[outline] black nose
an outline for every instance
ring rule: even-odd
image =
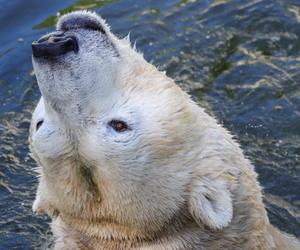
[[[71,35],[65,35],[63,34],[65,33],[57,32],[41,38],[39,40],[32,43],[32,48],[33,56],[36,57],[46,57],[46,56],[50,57],[62,55],[68,52],[73,51],[77,53],[78,51],[78,45],[76,37]]]

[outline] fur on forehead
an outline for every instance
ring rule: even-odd
[[[108,34],[109,30],[110,30],[109,27],[103,19],[95,13],[84,10],[85,11],[76,11],[62,16],[58,21],[56,26],[57,30],[66,31],[70,30],[71,29],[80,29],[78,28],[93,30],[98,31],[104,34]]]

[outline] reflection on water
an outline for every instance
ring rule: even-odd
[[[34,171],[35,163],[29,158],[27,142],[30,114],[40,95],[32,72],[30,42],[53,29],[56,15],[72,10],[89,8],[96,9],[111,25],[114,32],[120,36],[124,36],[131,31],[131,39],[136,42],[138,50],[143,51],[146,58],[175,79],[177,83],[190,92],[195,99],[218,117],[220,121],[236,135],[247,155],[255,165],[265,192],[265,201],[271,221],[283,230],[300,236],[300,83],[300,4],[298,0],[287,0],[265,1],[261,0],[203,1],[174,0],[162,1],[131,0],[117,1],[68,0],[64,1],[37,0],[23,1],[0,1],[0,165],[0,249],[21,249],[46,248],[51,242],[47,217],[32,216],[31,207],[37,182]]]

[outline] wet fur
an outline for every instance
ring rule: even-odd
[[[142,56],[134,50],[127,39],[120,40],[113,35],[104,21],[95,14],[87,12],[75,12],[60,18],[57,28],[71,32],[75,31],[82,43],[77,57],[70,54],[51,65],[46,61],[33,60],[35,70],[40,88],[43,95],[33,115],[30,140],[32,154],[39,166],[38,171],[40,176],[37,194],[33,206],[35,212],[49,214],[52,218],[52,229],[55,241],[55,249],[180,249],[244,249],[299,249],[299,242],[294,238],[278,231],[269,222],[262,200],[261,189],[254,169],[230,134],[200,107],[167,76],[145,61]],[[133,128],[131,132],[118,135],[106,127],[106,122],[113,117],[125,117]],[[90,83],[97,75],[90,68],[98,64],[96,70],[106,73]],[[37,132],[36,125],[41,118],[45,122]],[[74,60],[77,68],[74,72]]]

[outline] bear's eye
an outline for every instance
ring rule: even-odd
[[[129,126],[128,126],[126,122],[119,120],[112,120],[108,123],[115,131],[119,132],[123,132],[129,130],[131,130]]]
[[[38,130],[42,125],[44,121],[42,120],[41,120],[37,122],[36,127],[36,131],[38,131]]]

